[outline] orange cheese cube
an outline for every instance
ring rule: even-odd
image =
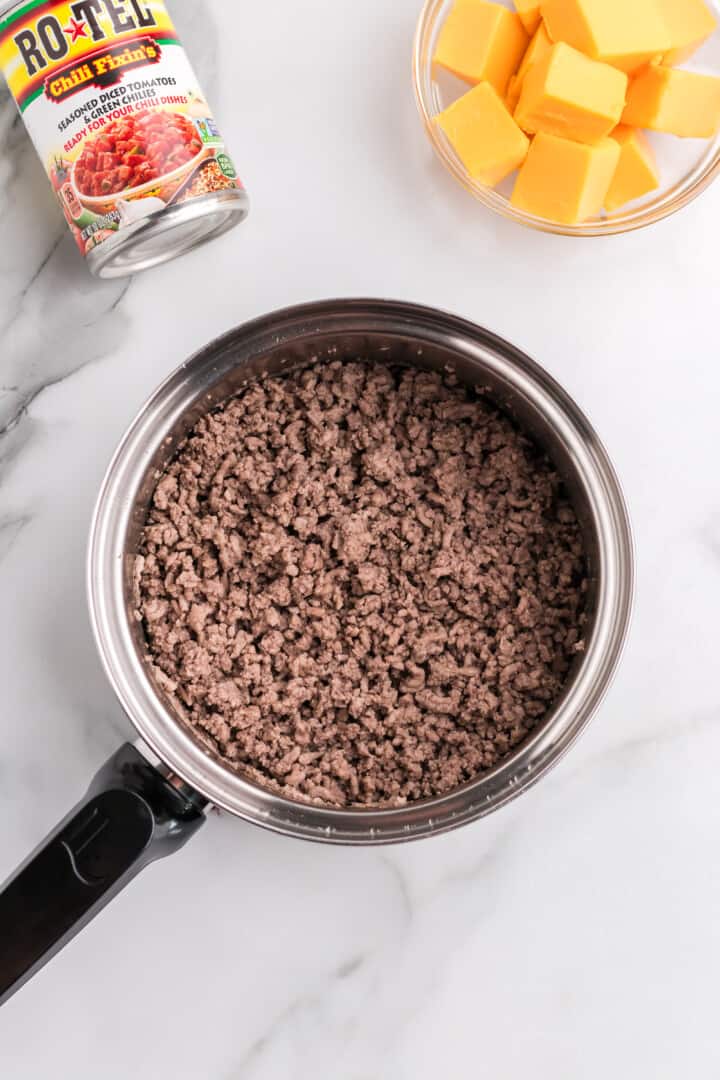
[[[553,42],[547,32],[544,23],[541,23],[533,37],[527,49],[517,72],[517,77],[523,79],[531,67],[546,56],[553,46]]]
[[[542,60],[532,66],[525,76],[515,118],[521,128],[530,133],[543,132],[582,142],[593,143],[607,136],[619,122],[624,107],[628,80],[626,75],[609,65],[592,60],[565,43],[556,43],[548,50]]]
[[[434,57],[436,63],[466,81],[475,84],[486,80],[494,85],[500,95],[505,95],[509,78],[516,72],[528,44],[528,36],[518,15],[499,5],[485,0],[456,0],[442,28]]]
[[[632,81],[629,89],[627,103],[622,119],[624,124],[672,134],[682,137],[708,138],[720,131],[720,78],[660,65],[650,65]]]
[[[659,188],[660,180],[653,150],[643,133],[627,126],[621,125],[612,133],[611,138],[618,142],[621,150],[619,163],[604,203],[605,209],[609,212],[613,212],[626,204]]]
[[[672,65],[684,62],[714,33],[717,27],[717,21],[703,0],[656,0],[661,14],[669,30],[672,42],[672,49],[664,55],[664,64]]]
[[[628,72],[637,70],[672,47],[671,34],[660,13],[656,0],[541,0],[541,11],[552,40],[566,42],[595,59],[605,62]]]
[[[534,34],[537,29],[541,19],[540,8],[540,0],[514,0],[516,9],[528,34]]]
[[[553,44],[543,23],[541,22],[524,56],[516,75],[511,77],[508,87],[506,102],[509,108],[513,113],[518,103],[525,76],[531,67],[542,59],[550,50]]]
[[[494,186],[520,166],[528,152],[529,140],[517,125],[493,86],[486,82],[478,85],[454,103],[435,119],[444,132],[471,176],[487,186]]]
[[[512,76],[509,81],[505,101],[506,105],[510,112],[514,114],[516,108],[520,97],[522,86],[522,81],[516,76]]]
[[[532,142],[525,162],[521,169],[510,201],[513,206],[536,216],[562,224],[576,224],[599,214],[602,208],[620,157],[620,144],[609,137],[592,146],[541,132]]]

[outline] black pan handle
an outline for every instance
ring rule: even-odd
[[[84,800],[67,817],[0,891],[0,1006],[22,986],[147,865],[180,849],[204,822],[204,801],[183,785],[178,788],[153,768],[134,746],[126,743],[96,775]]]

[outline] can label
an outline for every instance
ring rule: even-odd
[[[31,0],[0,19],[0,64],[68,222],[83,255],[159,210],[221,190],[243,187],[162,0]]]

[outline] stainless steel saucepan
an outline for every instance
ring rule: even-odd
[[[278,312],[229,332],[182,365],[152,396],[123,438],[102,486],[91,532],[88,568],[90,614],[100,654],[112,686],[139,735],[138,744],[123,746],[94,780],[87,795],[0,892],[0,1003],[11,995],[147,864],[176,850],[202,826],[210,805],[285,835],[337,844],[379,844],[413,840],[455,829],[499,808],[538,780],[562,757],[590,720],[607,689],[619,661],[630,618],[633,588],[633,549],[628,515],[616,475],[600,440],[578,407],[549,375],[516,348],[469,322],[434,310],[403,303],[358,300],[324,302]],[[537,731],[499,766],[448,795],[395,809],[330,809],[300,803],[265,790],[228,769],[189,731],[155,683],[144,661],[142,629],[132,615],[132,567],[157,476],[199,417],[262,374],[282,372],[307,361],[360,356],[381,357],[385,362],[434,369],[452,368],[463,383],[487,386],[498,405],[520,423],[547,452],[563,476],[583,526],[591,580],[586,652],[577,660],[562,697]]]

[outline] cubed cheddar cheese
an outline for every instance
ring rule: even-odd
[[[605,209],[609,212],[613,212],[630,202],[642,197],[657,189],[660,183],[654,152],[645,135],[640,131],[624,125],[619,125],[610,137],[620,144],[620,159],[604,203]]]
[[[593,146],[541,132],[532,142],[526,160],[519,172],[511,200],[513,206],[530,214],[562,224],[576,224],[598,215],[602,208],[620,157],[620,144],[611,138],[604,139]]]
[[[522,80],[517,76],[512,76],[509,81],[505,101],[506,105],[510,112],[514,114],[516,108],[520,97],[522,86]]]
[[[494,186],[520,166],[528,152],[529,140],[516,123],[495,89],[490,83],[481,83],[455,102],[435,119],[450,141],[471,177],[488,186]]]
[[[504,96],[511,76],[516,72],[530,40],[517,13],[487,0],[456,0],[442,28],[433,61],[467,82],[475,84],[485,81],[491,82],[500,95]]]
[[[552,40],[566,42],[593,58],[605,62],[629,73],[637,70],[672,47],[671,34],[657,7],[657,0],[541,0],[541,12]]]
[[[537,29],[541,19],[540,8],[540,0],[515,0],[515,7],[524,26],[528,34],[534,34]]]
[[[656,0],[661,14],[668,28],[673,46],[665,55],[663,62],[668,65],[675,65],[685,61],[713,34],[717,27],[717,21],[703,0]]]
[[[650,65],[631,82],[622,120],[624,124],[690,138],[706,138],[714,136],[720,129],[720,78],[661,65]]]
[[[537,29],[524,55],[516,76],[522,79],[533,65],[545,57],[547,53],[553,48],[553,42],[546,30],[544,23],[541,23]]]
[[[607,136],[617,125],[623,112],[628,80],[624,73],[606,64],[590,59],[567,44],[561,42],[552,45],[543,58],[529,69],[524,79],[515,118],[520,127],[528,133],[542,132],[581,142],[594,143]]]
[[[543,22],[541,22],[537,29],[520,65],[516,75],[511,77],[508,87],[506,102],[512,113],[518,104],[525,76],[533,65],[542,60],[552,47],[553,43],[548,34]]]

